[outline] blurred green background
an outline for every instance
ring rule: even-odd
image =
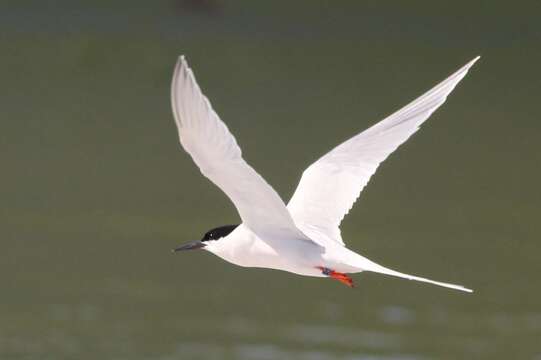
[[[541,129],[540,94],[541,34],[539,1],[410,1],[406,2],[314,1],[9,1],[0,2],[1,201],[0,206],[0,359],[293,359],[316,360],[339,359],[541,359],[540,215],[541,152],[539,137]],[[301,277],[277,271],[236,268],[205,252],[173,255],[168,250],[220,224],[239,223],[236,211],[224,195],[202,175],[179,146],[170,108],[169,91],[173,67],[179,54],[186,55],[208,97],[242,146],[246,159],[288,200],[304,168],[332,147],[395,111],[477,55],[483,56],[442,107],[414,137],[382,165],[342,225],[342,235],[351,248],[394,269],[473,287],[473,295],[374,274],[354,275],[358,287],[354,291],[332,280]]]

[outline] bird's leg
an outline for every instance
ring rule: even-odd
[[[331,269],[324,267],[318,266],[317,268],[322,271],[322,275],[323,274],[341,282],[347,286],[350,287],[354,287],[353,281],[349,276],[344,273],[337,272]]]

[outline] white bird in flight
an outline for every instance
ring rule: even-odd
[[[306,276],[333,278],[353,288],[353,281],[347,274],[369,271],[428,283],[468,292],[473,290],[461,286],[432,280],[399,272],[382,266],[346,248],[338,227],[381,162],[410,137],[446,99],[449,94],[479,58],[475,58],[429,91],[395,113],[336,147],[306,169],[294,194],[287,206],[273,188],[242,158],[241,151],[234,137],[216,113],[198,85],[185,57],[181,56],[177,63],[172,82],[172,108],[182,147],[189,153],[201,172],[224,192],[235,205],[242,220],[242,224],[217,227],[205,233],[202,239],[179,247],[173,251],[204,249],[231,263],[244,267],[272,268]]]

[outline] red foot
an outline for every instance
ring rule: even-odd
[[[324,267],[318,266],[317,268],[322,271],[323,274],[341,282],[347,286],[352,288],[354,287],[353,280],[347,275],[343,273],[337,272],[331,269]]]

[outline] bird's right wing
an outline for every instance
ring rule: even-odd
[[[276,238],[308,240],[305,235],[296,227],[283,201],[271,186],[249,165],[242,158],[241,151],[234,137],[212,108],[208,100],[201,91],[184,57],[181,57],[176,66],[172,83],[172,107],[182,147],[188,152],[203,174],[220,188],[235,205],[244,224],[257,234],[267,235],[263,239]]]
[[[297,226],[310,237],[321,237],[333,240],[343,245],[339,227],[342,220],[349,211],[365,186],[380,164],[400,145],[405,142],[438,107],[443,104],[449,94],[479,57],[477,57],[432,89],[411,103],[380,122],[336,147],[305,170],[298,186],[288,205],[289,210]]]

